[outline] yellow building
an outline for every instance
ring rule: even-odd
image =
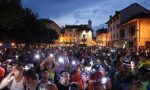
[[[60,43],[62,43],[64,45],[71,45],[78,44],[76,45],[81,44],[85,44],[89,45],[96,44],[94,43],[92,37],[93,39],[93,33],[91,25],[91,23],[92,25],[91,20],[89,20],[87,25],[67,25],[64,27],[62,32],[60,36]]]
[[[127,21],[120,25],[120,27],[122,35],[122,40],[121,40],[124,44],[125,45],[126,43],[126,47],[132,47],[134,46],[138,48],[150,48],[150,13],[140,13],[132,17]]]
[[[107,23],[108,25],[108,40],[107,38],[109,46],[116,47],[133,47],[133,46],[138,48],[140,46],[145,46],[144,44],[140,45],[142,43],[137,42],[137,38],[138,40],[140,36],[140,41],[141,39],[141,32],[140,35],[136,33],[138,32],[135,31],[138,31],[143,32],[144,34],[143,30],[140,31],[138,27],[137,29],[137,25],[139,27],[138,23],[136,23],[139,21],[137,19],[141,20],[141,19],[145,21],[143,22],[145,23],[149,23],[149,22],[144,20],[144,18],[146,17],[142,17],[145,15],[147,17],[144,13],[149,13],[150,11],[150,10],[147,9],[136,3],[134,3],[124,9],[119,11],[116,11],[114,16],[110,16],[110,18]],[[134,18],[135,20],[136,18],[137,22],[135,22],[129,23],[129,22],[133,20],[135,21]],[[129,24],[133,24],[131,23],[135,23],[137,24],[131,25]],[[144,26],[140,26],[140,28],[142,27]],[[149,37],[145,37],[145,39],[147,38]],[[149,43],[148,41],[147,43]],[[140,22],[141,24],[141,21]]]
[[[107,29],[98,29],[96,32],[96,41],[97,45],[102,46],[107,46],[107,38],[108,34],[107,33]]]

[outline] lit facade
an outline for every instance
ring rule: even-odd
[[[142,12],[145,13],[149,13],[150,11],[147,9],[146,9],[138,4],[137,3],[133,3],[135,4],[132,4],[124,9],[120,11],[116,11],[116,12],[114,16],[110,16],[110,18],[108,22],[107,21],[108,27],[108,40],[107,38],[109,46],[116,47],[121,47],[125,46],[132,47],[134,46],[138,48],[138,47],[142,45],[138,44],[137,39],[138,39],[137,32],[135,31],[135,35],[132,35],[130,34],[134,34],[134,29],[136,30],[139,28],[137,28],[137,22],[132,22],[132,23],[124,24],[126,23],[134,18],[138,19],[138,17],[135,17]],[[136,23],[136,24],[132,25],[134,23]]]
[[[98,29],[96,32],[96,44],[100,46],[107,46],[107,42],[108,42],[107,38],[108,36],[107,29]]]
[[[66,25],[63,29],[63,31],[60,36],[60,42],[63,44],[71,44],[69,45],[78,44],[85,44],[89,45],[92,44],[96,44],[94,43],[92,37],[93,39],[93,34],[91,26],[91,22],[90,19],[87,25]]]
[[[124,42],[128,42],[126,43],[126,47],[130,47],[145,48],[150,48],[150,17],[150,13],[146,15],[149,15],[148,17],[144,17],[144,14],[142,17],[138,17],[134,19],[130,20],[127,22],[121,25],[121,30],[123,31],[122,36],[124,36],[120,39],[123,39],[119,41],[121,42],[122,40],[122,44]]]

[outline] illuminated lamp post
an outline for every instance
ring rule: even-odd
[[[12,47],[15,47],[15,43],[13,41],[11,44]]]
[[[0,47],[4,44],[0,43]]]

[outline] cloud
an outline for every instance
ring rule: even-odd
[[[96,9],[91,11],[94,13],[97,13],[98,11],[98,9]]]
[[[74,0],[49,0],[50,2],[55,3],[67,3],[72,1]]]
[[[77,20],[73,23],[78,24],[79,22],[79,20]]]
[[[24,7],[27,7],[38,13],[41,18],[49,18],[53,20],[61,26],[61,25],[70,24],[87,24],[87,22],[90,18],[92,20],[93,26],[98,26],[101,24],[106,23],[109,18],[110,15],[114,15],[116,10],[121,10],[125,8],[131,4],[131,3],[135,3],[135,2],[140,4],[149,9],[150,9],[150,4],[149,0],[21,0],[23,1],[22,3]]]

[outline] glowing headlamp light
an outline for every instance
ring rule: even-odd
[[[18,55],[14,56],[16,57],[17,60],[19,56]]]
[[[51,57],[54,57],[54,55],[52,54],[48,55]]]
[[[26,65],[23,69],[27,71],[28,69],[29,71],[30,67]]]
[[[36,58],[34,59],[40,59],[40,55],[38,54],[37,53],[34,57]]]
[[[139,54],[137,51],[136,55],[138,56]]]
[[[71,64],[74,65],[76,65],[76,61],[73,60]]]
[[[110,56],[110,53],[107,55]]]
[[[91,70],[94,72],[97,70],[93,69]]]
[[[102,77],[101,82],[102,84],[106,84],[107,82],[107,78],[106,77]]]
[[[63,57],[59,57],[58,60],[58,62],[63,64],[64,62],[64,61]]]
[[[112,49],[111,52],[115,52],[116,51]]]

